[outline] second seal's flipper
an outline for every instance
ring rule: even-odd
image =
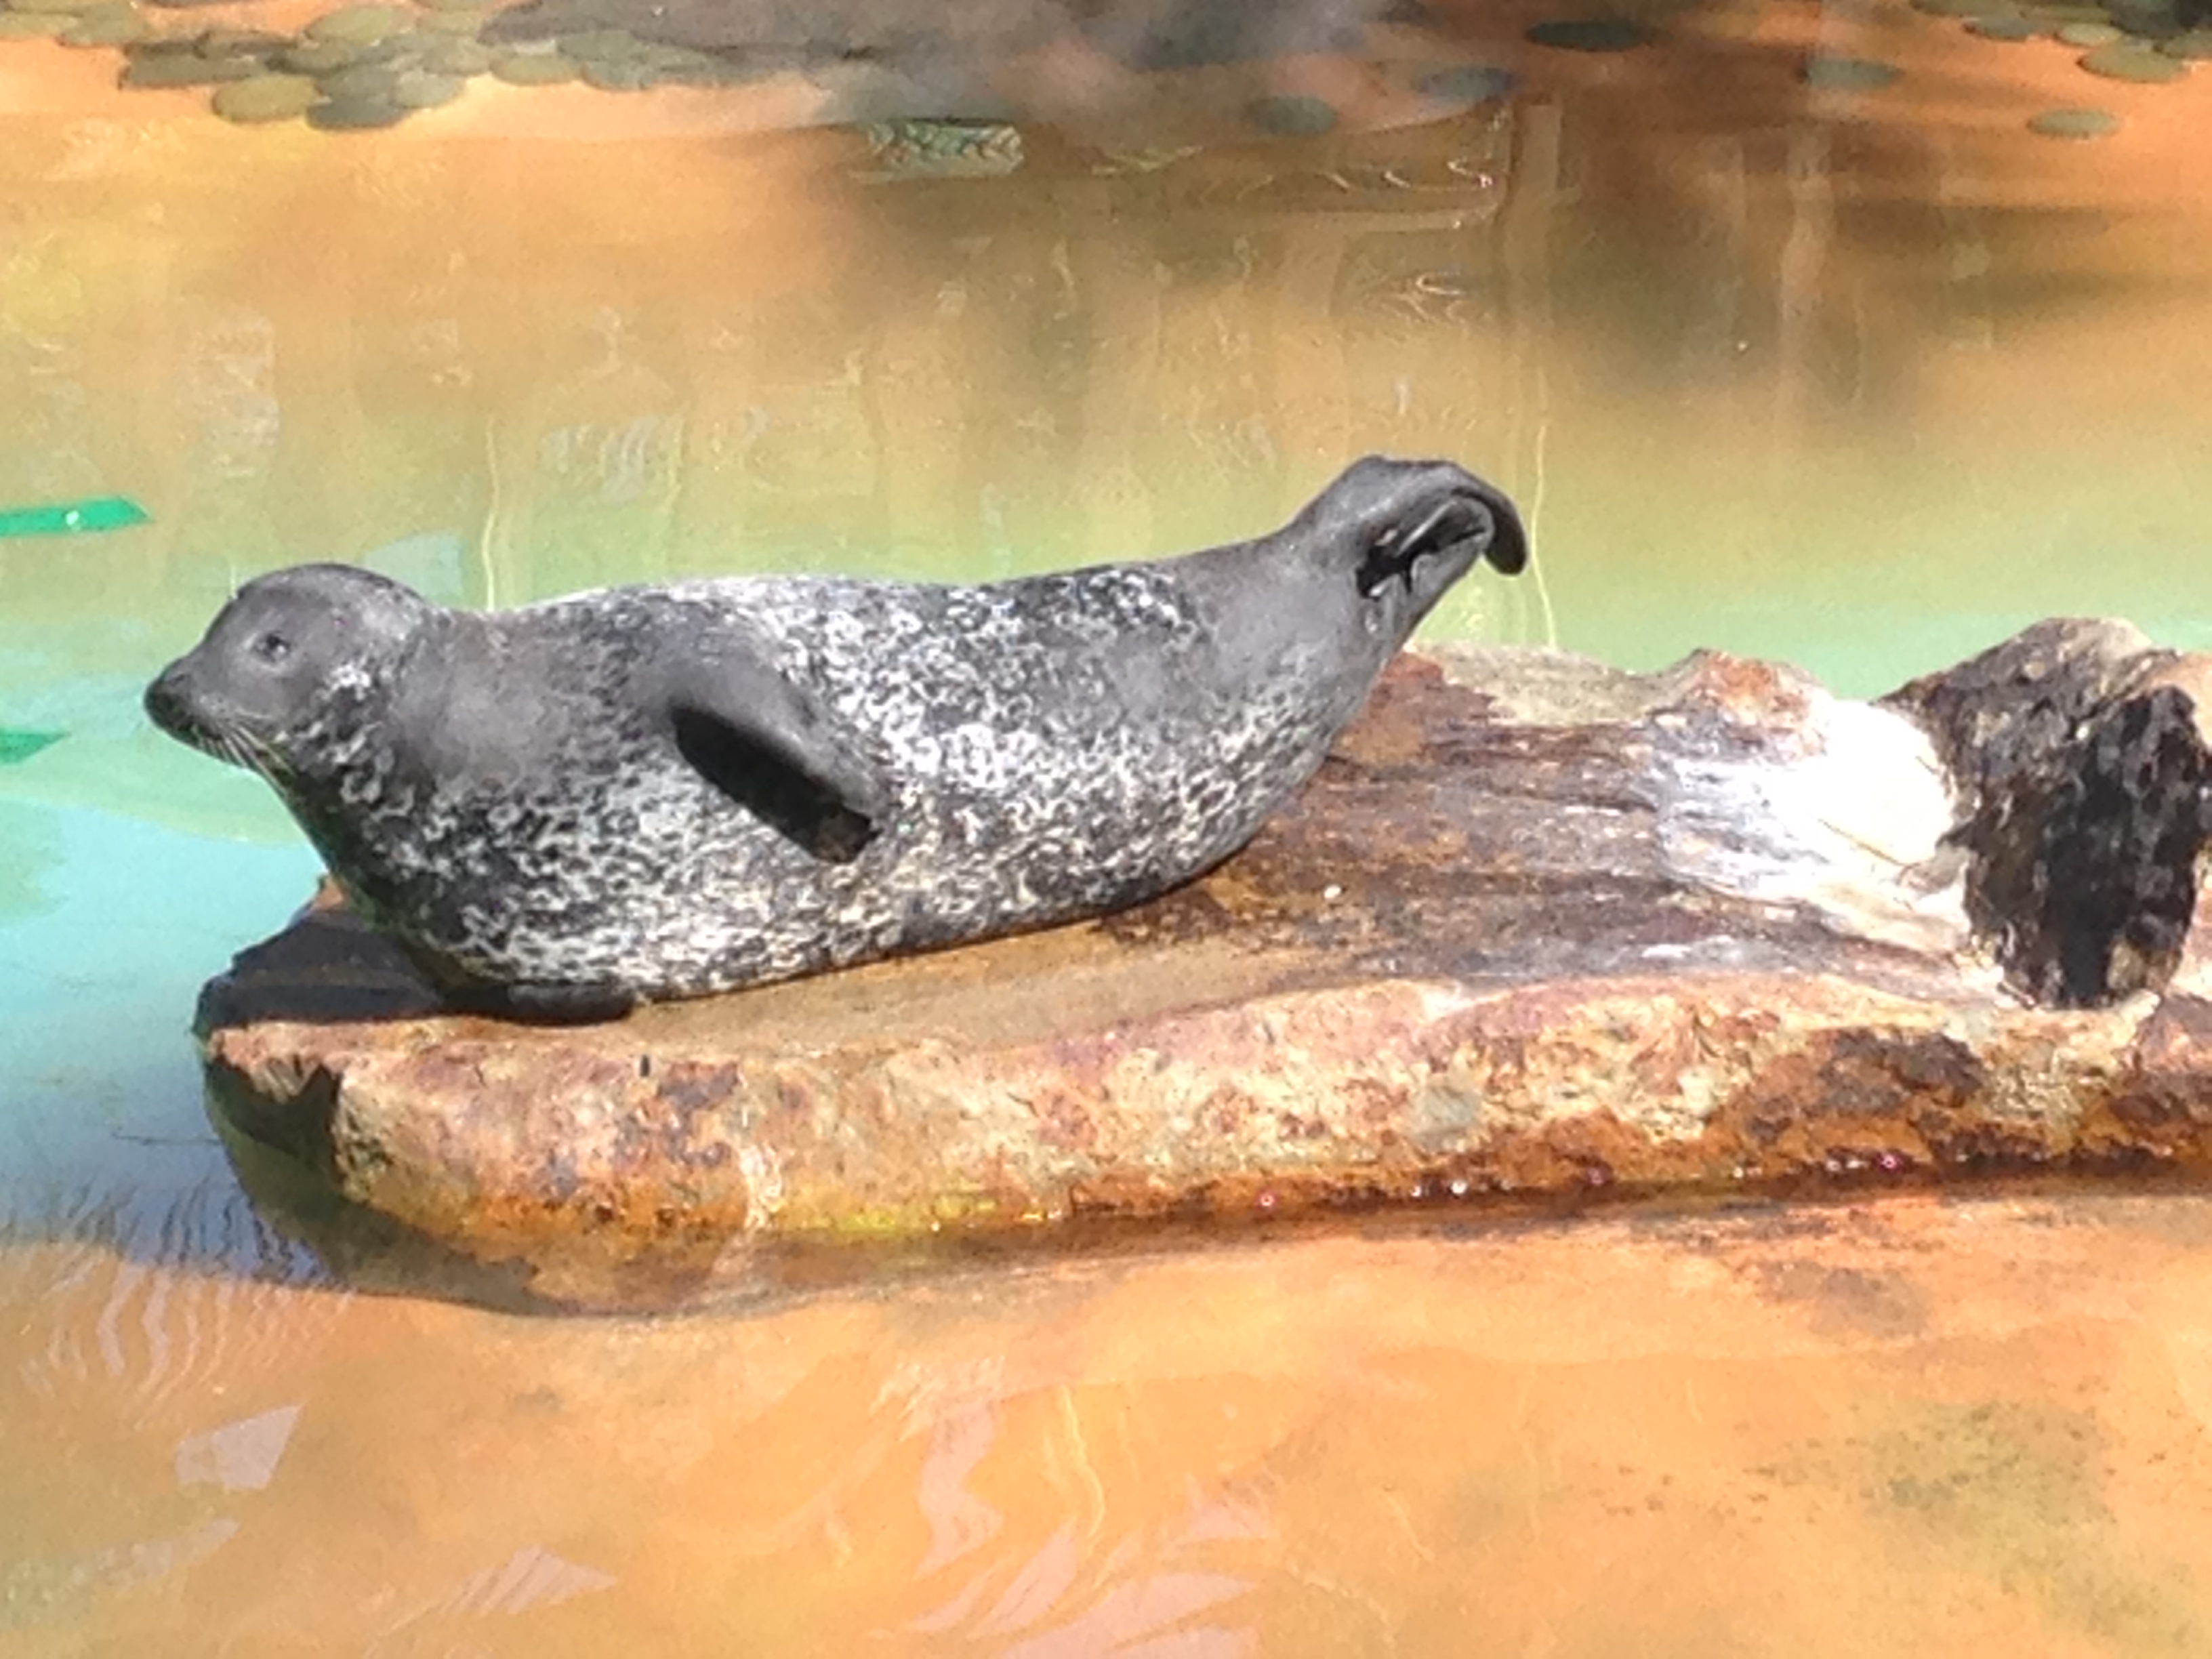
[[[726,648],[707,653],[684,671],[668,690],[668,705],[675,740],[685,760],[715,787],[818,859],[840,864],[855,859],[884,825],[890,801],[889,787],[839,721],[805,690],[750,653]]]

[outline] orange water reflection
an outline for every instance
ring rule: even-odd
[[[2094,80],[2054,43],[2004,48],[1899,5],[1844,21],[1778,7],[1673,9],[1668,46],[1619,58],[1544,52],[1519,39],[1532,7],[1444,9],[1451,33],[1371,26],[1368,57],[1288,58],[1135,77],[1114,98],[1024,71],[1024,161],[1005,178],[880,181],[866,143],[792,85],[629,95],[490,85],[386,135],[228,128],[194,92],[115,94],[111,61],[34,42],[0,49],[0,503],[120,489],[154,511],[153,526],[68,550],[0,550],[12,621],[71,629],[71,652],[118,668],[181,645],[239,575],[275,563],[442,537],[407,573],[476,602],[671,572],[799,566],[975,574],[1200,545],[1279,521],[1349,456],[1370,449],[1460,454],[1514,489],[1537,519],[1543,588],[1467,588],[1437,621],[1441,631],[1539,637],[1644,665],[1704,644],[1788,655],[1856,690],[1878,690],[2040,614],[2114,611],[2185,643],[2212,642],[2204,390],[2212,374],[2212,188],[2196,161],[2212,117],[2212,76],[2148,88]],[[1269,141],[1241,114],[1255,92],[1322,88],[1346,112],[1338,131]],[[1808,93],[1796,70],[1814,47],[1893,61],[1905,78],[1880,95]],[[1409,93],[1437,64],[1471,59],[1517,73],[1516,98],[1458,109]],[[2119,111],[2115,137],[2071,145],[2026,133],[2036,110],[2087,100]],[[88,592],[155,636],[82,627]]]
[[[2168,1196],[1890,1200],[1799,1212],[1537,1225],[1454,1239],[1346,1237],[964,1280],[757,1316],[644,1324],[507,1321],[447,1305],[234,1283],[192,1269],[12,1249],[0,1273],[52,1288],[18,1311],[14,1362],[0,1384],[8,1452],[0,1477],[0,1626],[29,1652],[769,1652],[1752,1654],[2197,1654],[2212,1635],[2212,1203]]]

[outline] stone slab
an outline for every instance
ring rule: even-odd
[[[778,1291],[936,1251],[1153,1237],[1382,1206],[1435,1210],[1634,1193],[1734,1191],[2021,1170],[2200,1168],[2212,1154],[2212,995],[2195,878],[2209,819],[2193,702],[2206,662],[2159,651],[2119,624],[2054,623],[1876,704],[1838,699],[1795,670],[1707,653],[1650,676],[1541,650],[1463,648],[1400,660],[1320,774],[1242,855],[1163,900],[1100,921],[556,1030],[444,1015],[397,951],[328,902],[241,957],[204,994],[199,1021],[214,1101],[250,1183],[336,1252],[352,1234],[490,1275],[520,1304],[635,1309]],[[2086,906],[2064,860],[2099,847],[2117,898]],[[2139,920],[2180,882],[2180,922]]]

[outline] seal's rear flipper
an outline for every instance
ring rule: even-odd
[[[686,761],[717,789],[820,860],[849,863],[875,837],[886,818],[890,791],[851,738],[811,695],[759,659],[724,650],[689,666],[668,696],[675,742]]]
[[[1486,559],[1503,574],[1518,574],[1527,564],[1526,532],[1510,499],[1469,474],[1461,473],[1451,486],[1428,500],[1411,489],[1366,543],[1357,579],[1361,594],[1370,597],[1392,581],[1404,582],[1425,607],[1476,560]],[[1425,582],[1420,564],[1425,558],[1433,562]]]

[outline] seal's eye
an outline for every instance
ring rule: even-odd
[[[260,660],[271,664],[280,663],[289,657],[292,648],[290,641],[282,635],[271,632],[257,636],[252,643],[251,649]]]

